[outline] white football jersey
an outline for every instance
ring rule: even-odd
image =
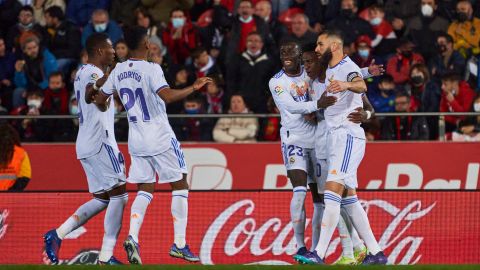
[[[323,109],[321,109],[316,112],[317,124],[315,131],[315,152],[317,159],[327,159],[326,144],[326,140],[327,128]],[[311,100],[315,101],[319,100],[324,92],[326,91],[326,86],[324,82],[320,82],[317,78],[311,84]]]
[[[100,150],[103,143],[107,144],[116,149],[118,149],[114,133],[114,107],[111,103],[106,112],[101,112],[94,103],[87,104],[85,98],[86,86],[91,83],[92,84],[104,75],[101,69],[91,64],[85,64],[78,71],[74,83],[74,89],[78,104],[79,130],[76,142],[76,148],[77,158],[80,159],[86,158],[97,154]]]
[[[328,93],[328,95],[332,95],[337,97],[337,100],[335,104],[326,108],[324,113],[328,129],[344,127],[351,131],[353,136],[361,138],[365,138],[364,132],[360,125],[361,124],[356,124],[348,120],[348,115],[359,107],[363,107],[362,94],[355,93],[351,91],[348,90],[334,94]],[[347,82],[351,82],[354,78],[358,77],[363,78],[360,68],[346,55],[337,65],[330,67],[326,70],[326,77],[325,84],[327,89],[331,82],[335,80]]]
[[[275,103],[280,112],[281,118],[281,131],[282,141],[287,138],[290,144],[306,148],[314,148],[314,141],[315,125],[305,120],[304,115],[317,111],[317,105],[316,101],[310,101],[309,94],[309,78],[303,68],[299,76],[293,77],[288,76],[283,69],[269,80],[269,87]]]
[[[168,150],[171,146],[171,140],[175,135],[168,121],[165,102],[158,96],[158,92],[169,87],[165,79],[164,74],[160,65],[146,61],[130,59],[122,63],[117,64],[115,68],[102,88],[102,91],[107,95],[112,95],[116,90],[127,112],[129,124],[128,146],[130,154],[134,156],[155,156]]]

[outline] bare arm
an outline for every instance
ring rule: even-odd
[[[328,93],[337,93],[342,92],[347,90],[352,91],[352,92],[361,94],[367,91],[367,87],[365,82],[364,81],[361,77],[357,77],[352,80],[352,82],[348,82],[335,80],[331,82],[327,89]]]
[[[159,89],[157,91],[158,94],[167,104],[181,100],[185,98],[192,93],[200,89],[206,84],[212,82],[212,79],[208,77],[204,77],[196,80],[192,85],[180,90],[174,90],[168,87]]]
[[[100,111],[105,112],[109,107],[111,99],[108,98],[111,97],[105,94],[105,93],[101,91],[97,91],[97,94],[94,95],[94,99],[92,101],[97,107]]]
[[[371,117],[373,117],[375,113],[375,111],[372,105],[369,101],[366,95],[364,95],[362,96],[363,106],[364,104],[363,109],[366,111],[370,111],[371,113]]]

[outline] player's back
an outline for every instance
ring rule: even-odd
[[[169,124],[164,101],[158,95],[158,91],[163,89],[169,87],[165,79],[161,67],[157,64],[141,60],[134,60],[130,59],[117,65],[102,89],[108,94],[111,94],[113,88],[117,91],[128,114],[129,128],[129,134],[128,141],[130,154],[137,156],[151,156],[159,154],[169,149],[172,137],[175,137],[174,133]]]
[[[348,120],[348,115],[359,107],[363,107],[362,95],[348,90],[334,94],[328,93],[328,95],[332,95],[337,97],[336,103],[326,108],[324,113],[328,129],[344,126],[352,130],[355,136],[364,137],[364,133],[362,128],[360,128],[360,124],[356,124]],[[325,84],[327,88],[332,81],[336,80],[346,82],[350,82],[357,77],[363,78],[362,77],[360,68],[347,56],[336,65],[327,69]]]
[[[78,70],[74,83],[74,90],[78,105],[79,129],[76,142],[76,146],[77,158],[81,159],[92,156],[99,152],[103,142],[115,148],[118,148],[115,138],[114,131],[114,105],[110,106],[106,112],[101,112],[94,103],[87,104],[85,98],[86,86],[89,84],[94,84],[97,80],[103,76],[102,70],[95,66],[87,63]]]

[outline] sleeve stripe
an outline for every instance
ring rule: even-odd
[[[160,87],[159,87],[157,91],[156,92],[157,94],[162,90],[169,87],[168,85],[164,85]]]

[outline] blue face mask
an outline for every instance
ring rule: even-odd
[[[172,18],[171,21],[174,28],[178,28],[183,27],[185,23],[185,19],[183,18]]]
[[[382,21],[382,19],[378,17],[371,19],[370,22],[371,25],[375,26],[379,25]]]
[[[94,27],[95,31],[100,33],[105,31],[107,27],[107,23],[104,23],[100,24],[94,24]]]
[[[367,58],[369,57],[369,53],[370,53],[368,49],[359,49],[358,52],[359,56],[363,58]]]
[[[197,114],[199,113],[199,109],[198,108],[196,109],[185,109],[185,112],[188,114]]]

